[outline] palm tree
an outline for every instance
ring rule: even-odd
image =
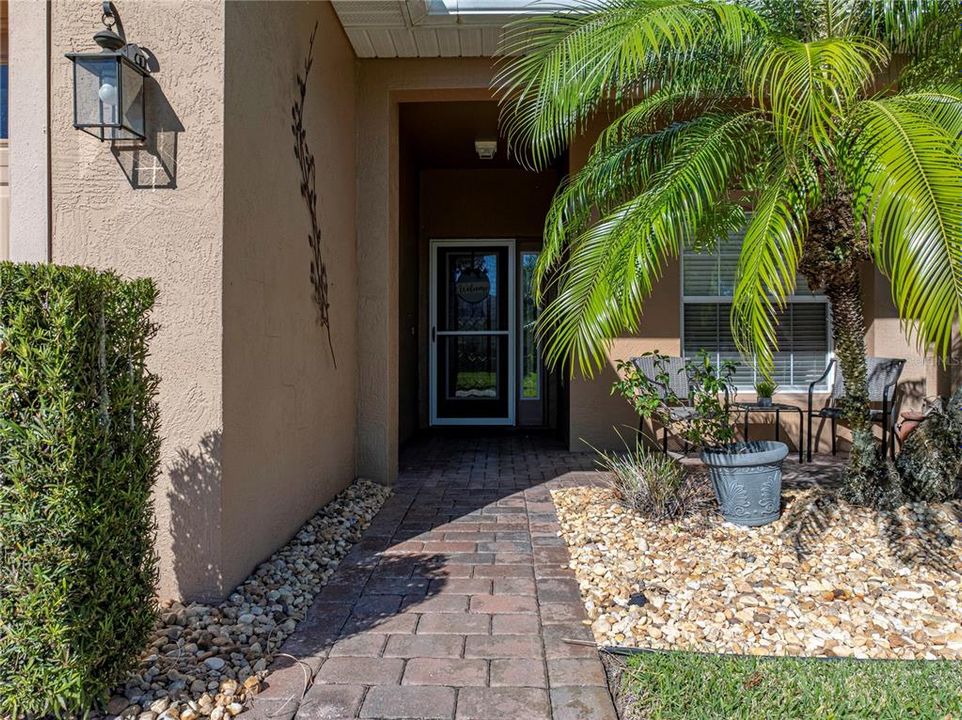
[[[730,319],[739,350],[755,357],[763,374],[772,372],[778,317],[801,274],[831,301],[835,352],[845,380],[844,417],[855,438],[846,484],[852,501],[874,501],[871,477],[877,466],[867,401],[865,331],[860,302],[859,264],[870,259],[890,281],[895,305],[919,344],[947,358],[953,328],[962,314],[962,11],[954,0],[609,0],[578,3],[579,11],[524,19],[509,29],[505,60],[494,83],[502,104],[502,123],[514,151],[528,164],[541,167],[565,149],[570,137],[604,112],[613,117],[596,142],[585,165],[559,189],[548,215],[536,281],[539,298],[547,300],[540,327],[549,364],[565,363],[589,376],[604,363],[611,338],[636,327],[643,303],[666,265],[686,247],[705,247],[736,229],[745,228]]]

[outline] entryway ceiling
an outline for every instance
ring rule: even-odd
[[[496,55],[504,24],[521,9],[524,0],[334,0],[333,5],[358,57],[364,58],[479,57]]]

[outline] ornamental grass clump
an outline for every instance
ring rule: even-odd
[[[652,452],[638,442],[633,449],[626,444],[626,452],[597,451],[597,465],[610,474],[608,485],[618,500],[624,507],[641,516],[656,520],[670,520],[686,516],[705,506],[710,497],[704,478],[698,474],[689,471],[679,462],[668,455]]]
[[[151,280],[125,281],[113,273],[77,267],[0,263],[0,718],[81,715],[106,699],[109,687],[121,680],[146,645],[155,617],[156,561],[153,546],[155,532],[151,494],[159,458],[157,379],[146,367],[149,345],[156,328],[147,316],[157,295]]]

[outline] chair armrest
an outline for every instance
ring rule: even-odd
[[[815,386],[824,381],[835,365],[835,361],[833,357],[830,361],[821,375],[808,385],[808,411],[810,414],[812,410],[814,390]]]
[[[895,391],[898,385],[898,378],[896,380],[888,384],[883,387],[882,395],[883,401],[887,403],[893,401],[895,397]]]
[[[883,400],[887,401],[890,399],[889,392],[891,390],[896,390],[906,361],[902,360],[897,363],[898,370],[892,382],[885,385],[882,392]],[[892,391],[891,400],[894,400],[896,393]]]

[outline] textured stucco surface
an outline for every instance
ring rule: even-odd
[[[224,465],[223,530],[225,583],[229,588],[287,539],[323,504],[354,479],[357,354],[355,226],[354,55],[329,2],[229,2],[226,6],[226,75],[224,265]],[[299,190],[300,174],[292,149],[291,105],[296,93],[295,72],[301,72],[313,23],[319,22],[305,110],[306,139],[317,160],[318,215],[328,273],[333,342],[338,367],[332,363],[326,332],[318,325],[309,272],[312,255],[307,240],[311,222]]]
[[[221,594],[221,478],[220,435],[222,428],[221,347],[222,289],[224,6],[216,1],[124,3],[120,9],[128,38],[152,50],[160,66],[148,88],[148,118],[164,119],[154,129],[182,127],[176,145],[176,189],[161,187],[170,181],[158,174],[159,187],[132,187],[121,164],[132,159],[127,154],[115,159],[110,146],[72,128],[72,84],[70,63],[63,52],[94,47],[91,38],[100,25],[101,4],[92,0],[59,0],[51,5],[51,141],[52,241],[54,262],[114,268],[126,276],[151,276],[161,291],[153,316],[161,327],[153,348],[152,365],[161,376],[160,399],[163,443],[162,472],[156,491],[159,551],[161,558],[161,596]],[[154,157],[145,151],[139,159],[146,164]]]
[[[48,260],[49,244],[49,206],[48,129],[46,121],[48,109],[48,5],[34,0],[11,0],[8,5],[9,17],[9,55],[13,69],[9,77],[9,173],[11,190],[8,257],[14,261],[41,262]],[[0,257],[7,255],[0,248]]]
[[[490,99],[489,85],[493,74],[491,58],[470,59],[416,60],[364,60],[358,62],[357,88],[357,193],[358,341],[357,456],[357,475],[380,482],[392,482],[396,476],[398,451],[399,286],[397,273],[400,223],[399,200],[398,103],[402,101],[428,101]]]

